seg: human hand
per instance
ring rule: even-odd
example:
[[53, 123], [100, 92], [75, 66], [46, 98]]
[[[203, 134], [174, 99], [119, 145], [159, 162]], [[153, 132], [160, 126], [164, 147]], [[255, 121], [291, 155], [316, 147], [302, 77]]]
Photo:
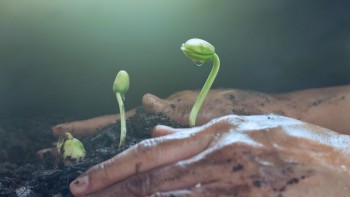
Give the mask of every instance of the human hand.
[[215, 196], [337, 196], [348, 196], [350, 177], [349, 173], [350, 165], [350, 137], [346, 135], [341, 135], [326, 129], [289, 118], [275, 115], [247, 116], [239, 116], [231, 115], [214, 120], [204, 126], [187, 129], [174, 129], [163, 126], [157, 126], [154, 130], [153, 134], [158, 137], [146, 140], [132, 147], [111, 159], [95, 166], [70, 184], [70, 189], [75, 196]]
[[[216, 89], [209, 91], [207, 96], [197, 117], [196, 125], [201, 125], [206, 123], [213, 119], [227, 115], [233, 114], [240, 115], [258, 115], [271, 113], [283, 115], [324, 127], [340, 133], [350, 134], [350, 121], [348, 121], [348, 115], [350, 111], [350, 85], [334, 87], [309, 89], [278, 94], [270, 94], [259, 92], [235, 89]], [[190, 111], [198, 95], [198, 91], [180, 91], [164, 99], [159, 98], [155, 95], [149, 94], [144, 95], [142, 102], [144, 109], [151, 112], [162, 113], [169, 117], [180, 124], [187, 125]]]
[[[230, 114], [261, 114], [267, 111], [262, 104], [268, 99], [272, 101], [277, 100], [274, 98], [266, 94], [249, 91], [250, 92], [234, 89], [219, 89], [215, 90], [211, 90], [204, 102], [196, 121], [198, 126], [206, 123], [212, 119], [215, 118]], [[142, 99], [142, 105], [143, 109], [149, 112], [162, 113], [170, 118], [179, 124], [188, 125], [188, 122], [190, 111], [199, 93], [198, 91], [192, 91], [191, 90], [176, 92], [167, 98], [163, 99], [149, 93], [144, 95]], [[57, 137], [62, 135], [66, 132], [70, 132], [77, 137], [83, 137], [91, 135], [97, 132], [101, 128], [114, 123], [120, 118], [118, 114], [114, 115], [107, 115], [89, 119], [63, 123], [53, 126], [52, 131], [53, 135]], [[135, 108], [126, 112], [126, 118], [133, 116], [136, 112]], [[256, 106], [257, 102], [261, 106]]]
[[[258, 92], [233, 89], [217, 89], [209, 91], [207, 96], [197, 117], [196, 124], [201, 125], [206, 123], [215, 118], [230, 114], [243, 115], [253, 115], [271, 113], [279, 114], [308, 122], [342, 133], [346, 133], [350, 134], [350, 121], [347, 120], [350, 109], [350, 86], [341, 86], [326, 88], [310, 89], [287, 93], [277, 94], [269, 94]], [[142, 103], [144, 109], [149, 112], [162, 113], [178, 123], [183, 125], [187, 125], [190, 111], [199, 93], [198, 91], [188, 91], [177, 92], [165, 99], [163, 99], [151, 94], [146, 94], [143, 96]], [[98, 129], [114, 123], [119, 119], [119, 115], [109, 115], [81, 121], [70, 122], [57, 125], [52, 128], [53, 134], [58, 137], [67, 131], [78, 137], [85, 136], [95, 133]], [[126, 112], [126, 118], [135, 114], [135, 108]]]

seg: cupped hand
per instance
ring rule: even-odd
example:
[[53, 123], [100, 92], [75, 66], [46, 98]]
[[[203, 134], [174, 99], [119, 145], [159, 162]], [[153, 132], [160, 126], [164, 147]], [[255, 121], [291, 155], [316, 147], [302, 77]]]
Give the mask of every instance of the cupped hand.
[[231, 115], [216, 119], [202, 126], [188, 129], [174, 129], [164, 126], [157, 126], [153, 133], [156, 138], [146, 140], [136, 145], [108, 160], [93, 167], [70, 184], [70, 189], [75, 196], [202, 196], [336, 196], [348, 196], [350, 177], [350, 136], [338, 134], [329, 130], [293, 119], [275, 115], [243, 116]]

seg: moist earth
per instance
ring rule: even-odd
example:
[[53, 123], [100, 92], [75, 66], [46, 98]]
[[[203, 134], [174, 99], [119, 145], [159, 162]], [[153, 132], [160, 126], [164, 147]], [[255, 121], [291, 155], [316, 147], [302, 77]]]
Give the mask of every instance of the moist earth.
[[58, 197], [62, 196], [67, 197], [72, 196], [69, 190], [69, 183], [82, 173], [94, 165], [110, 158], [131, 146], [143, 140], [151, 137], [150, 132], [153, 127], [159, 124], [166, 125], [176, 128], [186, 127], [176, 123], [161, 113], [154, 113], [146, 112], [141, 107], [136, 109], [136, 114], [127, 120], [127, 134], [126, 145], [118, 150], [120, 127], [120, 121], [101, 129], [94, 135], [81, 140], [86, 150], [87, 156], [82, 162], [76, 163], [69, 167], [65, 167], [56, 157], [49, 153], [44, 154], [44, 158], [40, 160], [37, 156], [37, 151], [44, 148], [51, 147], [56, 140], [51, 134], [51, 127], [56, 124], [72, 120], [74, 119], [55, 115], [31, 118], [20, 118], [4, 119], [0, 120], [0, 196], [17, 197], [53, 196]]

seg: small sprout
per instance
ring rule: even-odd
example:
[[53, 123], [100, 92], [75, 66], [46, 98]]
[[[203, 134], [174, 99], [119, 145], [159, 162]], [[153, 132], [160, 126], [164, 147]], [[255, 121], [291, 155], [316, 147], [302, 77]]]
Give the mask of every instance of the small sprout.
[[185, 55], [189, 58], [196, 64], [200, 66], [206, 62], [213, 61], [213, 67], [194, 105], [192, 108], [189, 118], [189, 125], [193, 127], [195, 124], [197, 115], [209, 90], [210, 89], [215, 78], [218, 72], [220, 65], [220, 60], [215, 51], [215, 47], [206, 41], [201, 39], [194, 38], [189, 40], [182, 44], [181, 49]]
[[126, 135], [126, 125], [125, 114], [125, 110], [123, 102], [123, 99], [125, 99], [125, 95], [129, 88], [129, 76], [127, 72], [123, 70], [119, 71], [115, 79], [113, 86], [113, 91], [116, 95], [117, 100], [119, 105], [120, 114], [121, 130], [119, 146], [119, 149], [123, 144], [124, 146]]
[[66, 132], [65, 134], [60, 137], [56, 146], [58, 154], [62, 159], [65, 166], [69, 166], [73, 164], [75, 162], [81, 161], [85, 158], [86, 154], [86, 152], [83, 145], [78, 139], [74, 138], [73, 137], [69, 132]]

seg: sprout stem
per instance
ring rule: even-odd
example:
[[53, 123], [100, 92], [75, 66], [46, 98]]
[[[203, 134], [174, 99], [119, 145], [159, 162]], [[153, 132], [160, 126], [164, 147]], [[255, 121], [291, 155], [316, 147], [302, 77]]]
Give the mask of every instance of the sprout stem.
[[193, 107], [192, 108], [189, 118], [189, 126], [193, 127], [195, 124], [197, 115], [205, 99], [208, 92], [211, 87], [220, 67], [220, 60], [217, 54], [215, 53], [213, 56], [213, 66], [211, 71], [203, 87], [202, 88], [200, 93]]
[[120, 93], [118, 92], [117, 91], [116, 96], [118, 103], [120, 112], [120, 116], [121, 130], [120, 136], [119, 149], [123, 144], [124, 146], [126, 135], [126, 125], [125, 114], [125, 110], [122, 97]]
[[116, 95], [117, 100], [118, 102], [120, 113], [120, 120], [121, 126], [120, 139], [119, 148], [124, 144], [126, 136], [126, 125], [125, 114], [125, 110], [123, 102], [124, 97], [129, 88], [129, 76], [127, 72], [123, 70], [122, 70], [118, 72], [114, 82], [113, 85], [113, 91]]

